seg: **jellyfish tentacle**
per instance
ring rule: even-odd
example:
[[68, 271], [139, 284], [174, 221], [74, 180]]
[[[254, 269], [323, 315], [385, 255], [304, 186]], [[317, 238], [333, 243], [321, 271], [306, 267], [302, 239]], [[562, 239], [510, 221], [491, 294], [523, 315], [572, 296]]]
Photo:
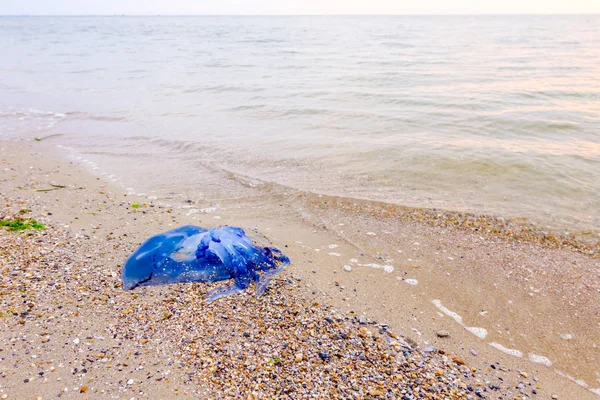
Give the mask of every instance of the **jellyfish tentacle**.
[[243, 255], [239, 252], [230, 244], [225, 243], [215, 235], [212, 237], [211, 248], [227, 268], [235, 280], [235, 284], [211, 290], [206, 296], [207, 302], [211, 302], [217, 299], [235, 294], [247, 288], [252, 280], [252, 273], [248, 268], [247, 263]]
[[235, 248], [228, 248], [232, 267], [234, 268], [233, 276], [235, 280], [237, 286], [243, 289], [247, 288], [252, 281], [253, 276], [252, 271], [243, 255], [235, 250]]
[[234, 284], [231, 285], [217, 288], [210, 291], [205, 295], [205, 302], [210, 303], [220, 298], [226, 297], [237, 293], [241, 292], [243, 289]]
[[272, 255], [274, 260], [281, 262], [279, 266], [274, 269], [270, 269], [262, 274], [257, 283], [257, 297], [261, 296], [265, 291], [269, 283], [275, 274], [282, 272], [287, 265], [289, 265], [290, 261], [288, 257], [282, 254], [282, 252], [275, 248], [266, 248]]
[[195, 255], [197, 259], [206, 257], [206, 252], [208, 251], [212, 237], [211, 233], [206, 233], [202, 238], [199, 244], [195, 253]]

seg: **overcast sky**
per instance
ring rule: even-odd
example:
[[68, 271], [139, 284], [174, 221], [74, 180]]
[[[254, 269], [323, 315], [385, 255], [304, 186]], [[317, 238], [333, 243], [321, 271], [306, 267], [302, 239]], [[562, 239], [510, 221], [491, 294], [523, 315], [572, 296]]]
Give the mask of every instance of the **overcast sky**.
[[0, 0], [0, 14], [27, 14], [56, 15], [73, 14], [77, 15], [88, 14], [173, 14], [177, 15], [194, 14], [346, 14], [523, 14], [600, 13], [600, 0], [383, 0], [36, 0]]

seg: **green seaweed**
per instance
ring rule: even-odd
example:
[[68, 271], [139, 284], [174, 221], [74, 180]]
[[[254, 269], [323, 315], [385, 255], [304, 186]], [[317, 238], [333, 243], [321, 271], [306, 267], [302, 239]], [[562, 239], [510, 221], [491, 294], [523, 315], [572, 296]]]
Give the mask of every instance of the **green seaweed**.
[[49, 185], [53, 187], [49, 189], [36, 189], [33, 191], [40, 192], [47, 192], [55, 190], [67, 188], [66, 187], [65, 185], [59, 185], [51, 184]]
[[132, 208], [136, 209], [141, 207], [141, 205], [137, 203], [133, 203], [132, 205], [131, 203], [131, 208]]
[[45, 229], [44, 225], [33, 219], [16, 218], [12, 220], [0, 220], [0, 227], [7, 227], [11, 231], [17, 231], [31, 229], [39, 230], [41, 229]]

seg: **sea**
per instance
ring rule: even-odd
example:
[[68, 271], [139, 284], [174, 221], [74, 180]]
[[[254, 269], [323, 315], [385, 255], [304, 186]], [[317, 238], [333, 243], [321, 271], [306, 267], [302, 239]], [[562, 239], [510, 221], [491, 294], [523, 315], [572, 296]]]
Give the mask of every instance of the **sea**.
[[211, 202], [248, 196], [248, 188], [277, 187], [283, 191], [309, 193], [513, 218], [562, 232], [597, 235], [600, 224], [600, 15], [564, 16], [200, 16], [138, 17], [132, 16], [0, 17], [0, 138], [49, 142], [96, 173], [121, 184], [127, 191], [159, 198], [171, 196]]

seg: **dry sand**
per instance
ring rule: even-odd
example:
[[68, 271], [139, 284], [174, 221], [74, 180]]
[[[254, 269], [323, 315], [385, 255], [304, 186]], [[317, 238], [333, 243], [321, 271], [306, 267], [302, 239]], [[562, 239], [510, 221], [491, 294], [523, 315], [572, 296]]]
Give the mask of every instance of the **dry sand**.
[[[304, 196], [275, 194], [266, 197], [208, 204], [126, 196], [121, 189], [97, 178], [80, 166], [57, 157], [50, 143], [2, 142], [0, 217], [28, 216], [47, 224], [46, 230], [13, 232], [0, 230], [1, 309], [0, 356], [0, 396], [17, 399], [67, 397], [114, 398], [224, 398], [241, 394], [245, 397], [338, 398], [542, 398], [577, 399], [598, 398], [588, 389], [600, 386], [598, 259], [575, 251], [474, 232], [399, 217], [354, 212], [350, 206], [311, 201]], [[149, 235], [188, 223], [210, 226], [227, 223], [259, 232], [292, 258], [292, 265], [274, 281], [266, 295], [255, 300], [252, 290], [206, 305], [201, 296], [215, 285], [185, 284], [123, 291], [120, 285], [120, 264]], [[490, 342], [521, 351], [523, 359], [496, 350]], [[552, 367], [526, 360], [532, 354], [548, 357]], [[586, 380], [587, 389], [556, 372]]]

